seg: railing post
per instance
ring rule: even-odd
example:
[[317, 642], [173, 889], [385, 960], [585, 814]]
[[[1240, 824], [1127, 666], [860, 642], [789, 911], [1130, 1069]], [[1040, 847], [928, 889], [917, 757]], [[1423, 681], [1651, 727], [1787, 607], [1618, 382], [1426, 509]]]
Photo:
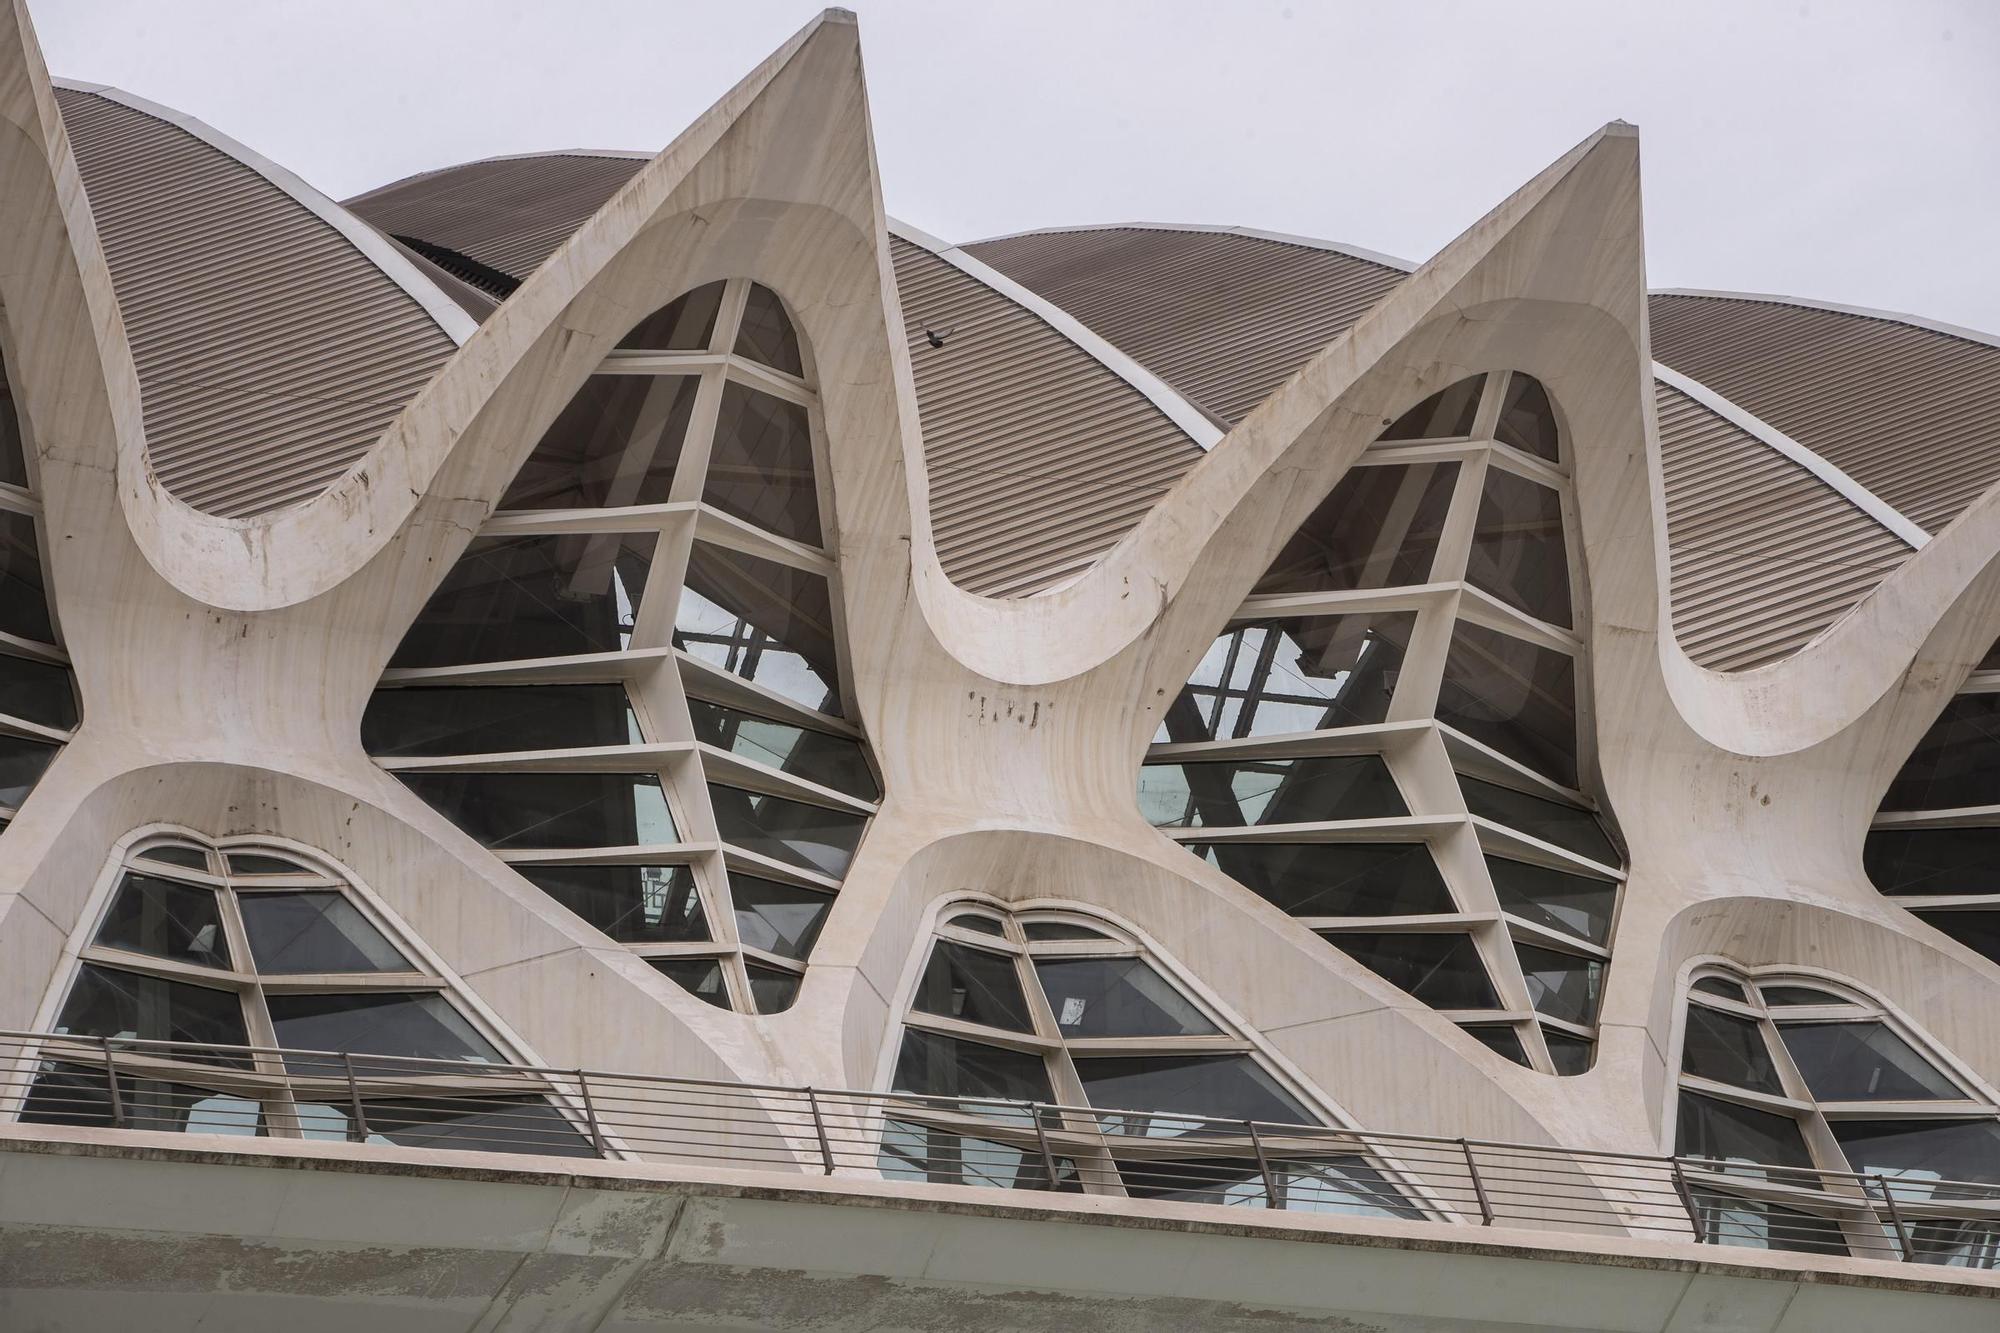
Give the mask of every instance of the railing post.
[[1695, 1243], [1699, 1244], [1706, 1243], [1706, 1230], [1701, 1220], [1698, 1208], [1685, 1179], [1680, 1161], [1677, 1157], [1670, 1159], [1673, 1185], [1690, 1221]]
[[[1047, 1190], [1053, 1192], [1058, 1188], [1058, 1178], [1056, 1165], [1047, 1136], [1042, 1112], [1039, 1105], [1033, 1105], [1030, 1110], [1036, 1134], [1037, 1144], [1045, 1172]], [[963, 1179], [962, 1159], [961, 1162], [961, 1183], [965, 1183]]]
[[1903, 1260], [1907, 1262], [1915, 1262], [1916, 1258], [1912, 1242], [1893, 1195], [1885, 1177], [1878, 1174], [1872, 1178], [1881, 1189], [1885, 1208], [1897, 1237]]
[[1266, 1192], [1267, 1208], [1276, 1209], [1281, 1206], [1274, 1176], [1261, 1138], [1254, 1122], [1246, 1119], [1244, 1122], [1252, 1145]]
[[832, 1150], [815, 1091], [811, 1086], [807, 1086], [804, 1090], [810, 1109], [822, 1159], [825, 1174], [831, 1176], [834, 1172], [835, 1168]]
[[107, 1038], [100, 1038], [103, 1048], [105, 1069], [107, 1076], [114, 1128], [122, 1128], [128, 1127], [118, 1075], [113, 1057], [111, 1041]]
[[353, 1065], [351, 1052], [342, 1052], [350, 1100], [351, 1120], [349, 1134], [349, 1142], [366, 1143], [369, 1133]]
[[604, 1138], [600, 1125], [594, 1112], [594, 1106], [583, 1069], [578, 1068], [574, 1075], [589, 1129], [593, 1149], [600, 1158], [607, 1157]]
[[1460, 1138], [1459, 1143], [1465, 1159], [1470, 1183], [1482, 1217], [1482, 1225], [1490, 1226], [1494, 1222], [1495, 1214], [1477, 1167], [1475, 1157], [1470, 1142], [1464, 1138]]

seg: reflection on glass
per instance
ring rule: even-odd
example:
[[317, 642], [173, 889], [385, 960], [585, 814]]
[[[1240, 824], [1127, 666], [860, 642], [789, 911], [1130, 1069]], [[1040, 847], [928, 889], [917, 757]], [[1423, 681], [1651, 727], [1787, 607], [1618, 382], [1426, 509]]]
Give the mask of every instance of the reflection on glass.
[[1012, 1119], [1029, 1119], [1017, 1109], [983, 1104], [978, 1098], [1048, 1103], [1055, 1101], [1045, 1063], [1041, 1056], [907, 1028], [904, 1034], [892, 1088], [898, 1092], [974, 1099], [971, 1104], [956, 1108], [973, 1114]]
[[1023, 926], [1025, 937], [1030, 941], [1060, 941], [1099, 940], [1109, 938], [1104, 932], [1078, 923], [1063, 921], [1028, 921]]
[[1884, 799], [1883, 810], [1920, 811], [2000, 804], [2000, 693], [1970, 693], [1952, 697], [1904, 765]]
[[1676, 1154], [1750, 1166], [1811, 1169], [1814, 1164], [1795, 1119], [1683, 1091], [1678, 1098], [1677, 1139]]
[[677, 842], [676, 828], [657, 774], [585, 773], [455, 773], [411, 772], [398, 775], [414, 792], [488, 848], [535, 848], [554, 849], [656, 845]]
[[746, 963], [746, 973], [748, 978], [753, 1006], [758, 1014], [774, 1014], [788, 1009], [795, 1002], [802, 979], [798, 974], [754, 963]]
[[699, 382], [697, 376], [645, 376], [601, 374], [591, 376], [545, 433], [501, 500], [500, 509], [563, 509], [668, 504]]
[[691, 869], [681, 865], [516, 865], [515, 870], [555, 900], [612, 939], [623, 943], [656, 943], [702, 941], [712, 938]]
[[825, 578], [771, 561], [696, 542], [691, 553], [686, 584], [680, 597], [672, 643], [692, 656], [817, 711], [837, 716], [841, 711], [831, 601]]
[[1565, 786], [1578, 786], [1575, 663], [1571, 656], [1461, 620], [1455, 624], [1436, 709], [1437, 720]]
[[1894, 1192], [1899, 1199], [1953, 1198], [1973, 1192], [1938, 1187], [1938, 1182], [1967, 1182], [1988, 1185], [2000, 1184], [2000, 1123], [1990, 1120], [1830, 1120], [1829, 1124], [1853, 1171], [1895, 1177]]
[[1461, 1024], [1462, 1029], [1482, 1044], [1514, 1063], [1524, 1066], [1532, 1066], [1518, 1031], [1511, 1026], [1490, 1024]]
[[1762, 1250], [1839, 1255], [1849, 1254], [1839, 1225], [1835, 1220], [1767, 1203], [1699, 1190], [1694, 1196], [1704, 1238], [1708, 1243]]
[[[885, 1125], [877, 1165], [884, 1179], [936, 1183], [961, 1184], [984, 1188], [1050, 1190], [1046, 1166], [1038, 1150], [959, 1134], [912, 1122], [891, 1120]], [[1081, 1192], [1074, 1160], [1060, 1156], [1055, 1159], [1057, 1192]]]
[[369, 753], [382, 756], [439, 756], [644, 743], [624, 686], [615, 683], [380, 689], [372, 695], [362, 722], [362, 744]]
[[730, 1006], [720, 961], [713, 958], [672, 958], [656, 957], [646, 959], [649, 965], [697, 997], [714, 1006], [727, 1010]]
[[636, 325], [617, 346], [625, 350], [668, 350], [683, 351], [706, 350], [709, 346], [725, 286], [719, 281], [703, 285], [683, 294]]
[[881, 794], [861, 745], [850, 739], [771, 720], [690, 696], [687, 701], [695, 739], [814, 783], [866, 801], [878, 800]]
[[[499, 1097], [482, 1093], [475, 1098], [431, 1097], [371, 1098], [362, 1105], [367, 1128], [366, 1143], [402, 1146], [508, 1152], [571, 1157], [594, 1157], [599, 1155], [568, 1118], [542, 1098], [529, 1096]], [[342, 1140], [351, 1136], [350, 1107], [339, 1104], [301, 1102], [297, 1108], [299, 1127], [305, 1139]]]
[[296, 876], [313, 875], [317, 873], [310, 868], [289, 858], [263, 853], [231, 852], [224, 858], [229, 874], [234, 877], [250, 877], [283, 875]]
[[910, 1005], [916, 1011], [990, 1027], [1028, 1033], [1034, 1029], [1013, 957], [942, 940], [935, 943]]
[[815, 548], [823, 545], [808, 412], [803, 406], [732, 382], [725, 384], [702, 495], [704, 502], [758, 527]]
[[1403, 414], [1377, 438], [1384, 441], [1394, 441], [1465, 437], [1471, 434], [1485, 378], [1483, 374], [1463, 379], [1426, 398]]
[[341, 892], [330, 890], [240, 893], [238, 901], [253, 958], [259, 972], [272, 974], [392, 972], [416, 970], [389, 941]]
[[1492, 855], [1484, 858], [1502, 909], [1518, 917], [1554, 928], [1599, 945], [1606, 943], [1617, 893], [1617, 884]]
[[1818, 1006], [1823, 1005], [1848, 1005], [1852, 1002], [1836, 994], [1819, 988], [1797, 985], [1765, 985], [1758, 988], [1767, 1005], [1774, 1007]]
[[1544, 1043], [1549, 1052], [1554, 1072], [1561, 1076], [1575, 1076], [1589, 1071], [1596, 1044], [1590, 1040], [1559, 1032], [1543, 1027], [1542, 1032]]
[[1457, 933], [1372, 933], [1326, 932], [1321, 937], [1386, 980], [1433, 1007], [1445, 1010], [1498, 1009], [1498, 999], [1471, 936]]
[[1255, 1158], [1230, 1157], [1129, 1161], [1115, 1162], [1129, 1197], [1204, 1203], [1342, 1215], [1420, 1219], [1424, 1216], [1376, 1169], [1357, 1156], [1270, 1160], [1270, 1178], [1279, 1195], [1274, 1203], [1269, 1197], [1264, 1171]]
[[1515, 947], [1525, 979], [1531, 1003], [1537, 1012], [1552, 1018], [1587, 1026], [1595, 1022], [1603, 971], [1602, 962], [1518, 942]]
[[1282, 734], [1384, 722], [1416, 617], [1414, 612], [1388, 612], [1266, 622], [1236, 627], [1216, 639], [1165, 716], [1158, 740], [1184, 742]]
[[711, 783], [708, 789], [719, 833], [725, 843], [837, 879], [845, 873], [860, 839], [867, 818], [772, 795]]
[[1917, 1262], [1952, 1267], [1990, 1269], [2000, 1266], [2000, 1225], [1990, 1220], [1952, 1220], [1917, 1221], [1907, 1225]]
[[[321, 1051], [496, 1063], [501, 1056], [442, 996], [431, 992], [367, 991], [358, 993], [270, 995], [266, 998], [278, 1046], [296, 1051]], [[284, 1063], [293, 1074], [329, 1077], [345, 1074], [345, 1063], [304, 1055], [287, 1055]], [[410, 1066], [355, 1062], [356, 1071], [384, 1075], [410, 1072]]]
[[1733, 981], [1718, 976], [1708, 976], [1697, 979], [1691, 986], [1692, 990], [1721, 996], [1748, 1004], [1748, 997], [1741, 985]]
[[0, 483], [29, 489], [29, 481], [25, 460], [25, 450], [15, 401], [4, 364], [0, 364]]
[[97, 944], [219, 969], [229, 969], [231, 960], [214, 891], [127, 871], [97, 937]]
[[1876, 887], [1885, 894], [1992, 894], [2000, 891], [2000, 827], [1952, 827], [1919, 829], [1873, 828], [1864, 841], [1864, 867]]
[[11, 736], [0, 736], [0, 805], [18, 808], [57, 753], [59, 747], [53, 744]]
[[45, 591], [34, 518], [11, 510], [0, 510], [0, 631], [41, 643], [53, 643], [54, 637]]
[[168, 845], [149, 848], [137, 854], [140, 858], [178, 867], [205, 871], [210, 869], [208, 853], [192, 847]]
[[1495, 439], [1552, 462], [1559, 462], [1558, 431], [1554, 411], [1546, 390], [1537, 379], [1515, 371], [1509, 377], [1495, 431]]
[[1155, 827], [1227, 827], [1377, 818], [1406, 815], [1408, 811], [1385, 763], [1375, 754], [1261, 760], [1146, 764], [1140, 770], [1139, 801], [1142, 813]]
[[830, 894], [748, 875], [732, 874], [728, 879], [740, 943], [777, 955], [802, 961], [807, 957], [834, 902]]
[[20, 1113], [19, 1120], [26, 1123], [92, 1126], [113, 1126], [152, 1131], [260, 1136], [267, 1133], [259, 1101], [166, 1081], [119, 1076], [119, 1100], [114, 1103], [105, 1069], [44, 1061]]
[[1964, 1092], [1881, 1021], [1845, 1022], [1782, 1023], [1778, 1030], [1787, 1050], [1814, 1097], [1821, 1101], [1964, 1099]]
[[74, 688], [69, 667], [5, 655], [0, 655], [0, 712], [56, 729], [69, 729], [77, 726], [78, 716]]
[[794, 376], [803, 377], [800, 343], [796, 330], [777, 295], [760, 284], [751, 283], [734, 353], [757, 361]]
[[1682, 1068], [1684, 1073], [1760, 1092], [1782, 1096], [1783, 1086], [1764, 1040], [1760, 1023], [1692, 1004], [1687, 1009]]
[[1564, 849], [1607, 866], [1618, 866], [1619, 856], [1594, 815], [1582, 809], [1459, 774], [1459, 783], [1470, 812], [1510, 829]]
[[1468, 582], [1535, 618], [1566, 628], [1572, 627], [1571, 589], [1559, 492], [1494, 465], [1486, 473], [1467, 569]]
[[961, 913], [950, 918], [944, 923], [956, 928], [997, 937], [1004, 936], [1005, 932], [1001, 923], [983, 914], [977, 913]]
[[[249, 1044], [241, 1004], [236, 994], [86, 963], [82, 965], [54, 1030], [59, 1033], [178, 1042], [213, 1043], [222, 1046], [241, 1046]], [[248, 1057], [214, 1052], [179, 1053], [176, 1058], [193, 1058], [215, 1063], [248, 1067]]]
[[1316, 843], [1229, 843], [1189, 844], [1187, 848], [1288, 914], [1302, 918], [1434, 914], [1454, 911], [1454, 904], [1428, 846], [1423, 843]]
[[1257, 594], [1296, 593], [1423, 585], [1431, 580], [1433, 559], [1457, 478], [1456, 462], [1354, 467], [1305, 521], [1252, 591]]
[[476, 538], [416, 618], [390, 663], [396, 667], [441, 666], [615, 651], [627, 647], [653, 553], [655, 533]]
[[1233, 1126], [1208, 1126], [1187, 1116], [1281, 1124], [1316, 1124], [1313, 1116], [1248, 1054], [1075, 1057], [1074, 1064], [1091, 1107], [1141, 1113], [1132, 1115], [1101, 1114], [1096, 1118], [1106, 1133], [1154, 1138], [1237, 1132]]
[[1138, 958], [1072, 958], [1048, 957], [1035, 959], [1034, 968], [1061, 1034], [1066, 1038], [1182, 1036], [1218, 1034], [1219, 1029], [1151, 965]]
[[2000, 913], [1988, 911], [1944, 911], [1919, 911], [1914, 914], [1947, 935], [1995, 962], [2000, 962]]

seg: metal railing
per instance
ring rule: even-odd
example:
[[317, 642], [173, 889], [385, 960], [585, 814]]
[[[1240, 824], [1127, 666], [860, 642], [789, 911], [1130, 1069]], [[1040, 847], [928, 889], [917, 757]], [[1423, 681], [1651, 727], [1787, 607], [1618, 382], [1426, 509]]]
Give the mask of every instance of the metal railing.
[[649, 1161], [1029, 1191], [1069, 1193], [1657, 1239], [1985, 1268], [2000, 1267], [2000, 1186], [1905, 1175], [1867, 1175], [1721, 1161], [1026, 1102], [974, 1094], [941, 1096], [763, 1085], [383, 1055], [10, 1032], [0, 1033], [0, 1115], [20, 1122], [359, 1142], [491, 1152]]

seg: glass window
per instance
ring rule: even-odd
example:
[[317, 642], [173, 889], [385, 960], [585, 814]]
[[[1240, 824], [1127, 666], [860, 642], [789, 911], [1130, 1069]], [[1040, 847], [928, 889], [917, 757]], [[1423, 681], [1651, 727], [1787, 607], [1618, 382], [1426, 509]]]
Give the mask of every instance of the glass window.
[[1472, 431], [1485, 379], [1483, 374], [1463, 379], [1428, 397], [1407, 411], [1384, 431], [1377, 439], [1392, 441], [1467, 437]]
[[362, 743], [369, 753], [382, 756], [444, 756], [644, 743], [624, 685], [602, 684], [378, 689], [371, 698], [362, 722]]
[[838, 716], [840, 709], [832, 606], [825, 578], [771, 561], [696, 542], [691, 553], [686, 582], [679, 603], [672, 643], [692, 656], [817, 711]]
[[709, 347], [724, 290], [724, 283], [717, 281], [692, 289], [637, 324], [618, 345], [621, 350], [704, 350]]
[[[544, 1099], [530, 1096], [502, 1097], [484, 1094], [473, 1097], [370, 1098], [363, 1106], [368, 1143], [430, 1148], [509, 1152], [571, 1157], [595, 1157], [599, 1154], [562, 1113]], [[343, 1105], [302, 1103], [298, 1109], [301, 1132], [308, 1139], [345, 1139], [349, 1133], [349, 1108]]]
[[[1039, 1151], [995, 1141], [965, 1136], [913, 1122], [890, 1120], [884, 1128], [878, 1166], [884, 1179], [969, 1185], [988, 1188], [1046, 1190], [1050, 1188], [1046, 1167]], [[1058, 1192], [1082, 1192], [1074, 1160], [1060, 1157], [1055, 1159]]]
[[1603, 971], [1602, 962], [1519, 942], [1515, 946], [1532, 1004], [1536, 1011], [1551, 1018], [1587, 1026], [1595, 1022]]
[[1220, 1030], [1152, 966], [1139, 958], [1068, 958], [1046, 957], [1035, 959], [1034, 968], [1062, 1036], [1070, 1038], [1185, 1036], [1217, 1034]]
[[259, 1102], [192, 1086], [158, 1080], [119, 1076], [119, 1102], [114, 1106], [104, 1069], [44, 1061], [20, 1113], [20, 1122], [44, 1124], [113, 1126], [122, 1123], [123, 1127], [158, 1132], [179, 1132], [262, 1136], [267, 1131]]
[[1748, 1004], [1748, 997], [1741, 984], [1716, 976], [1708, 976], [1697, 979], [1692, 985], [1692, 990], [1721, 996]]
[[[1076, 1057], [1074, 1062], [1089, 1104], [1098, 1109], [1147, 1113], [1133, 1116], [1098, 1115], [1105, 1132], [1154, 1138], [1218, 1132], [1217, 1128], [1179, 1117], [1191, 1116], [1285, 1124], [1315, 1124], [1315, 1119], [1248, 1054]], [[1219, 1132], [1236, 1132], [1224, 1125]]]
[[[58, 1033], [177, 1042], [212, 1043], [222, 1046], [243, 1046], [249, 1044], [241, 1004], [236, 994], [86, 963], [82, 965], [55, 1028]], [[248, 1067], [249, 1061], [244, 1055], [194, 1051], [188, 1055], [211, 1062]]]
[[915, 1011], [1016, 1032], [1030, 1032], [1034, 1029], [1014, 958], [944, 940], [935, 943], [910, 1005]]
[[1579, 808], [1459, 774], [1459, 782], [1470, 813], [1608, 866], [1618, 866], [1620, 857], [1594, 815]]
[[0, 654], [0, 712], [53, 728], [69, 729], [77, 726], [78, 714], [71, 672], [68, 667]]
[[725, 384], [702, 495], [705, 503], [763, 529], [815, 548], [823, 544], [808, 411], [801, 405], [730, 382]]
[[1762, 997], [1768, 1006], [1780, 1007], [1838, 1005], [1845, 1006], [1853, 1003], [1839, 995], [1819, 988], [1796, 985], [1766, 985], [1759, 988]]
[[415, 970], [389, 940], [338, 890], [270, 891], [239, 894], [238, 901], [253, 958], [259, 972], [271, 974], [395, 972]]
[[601, 508], [668, 503], [700, 380], [695, 376], [648, 376], [601, 374], [591, 376], [542, 437], [501, 500], [501, 510]]
[[398, 775], [414, 792], [486, 846], [494, 848], [532, 848], [555, 849], [672, 844], [679, 839], [657, 774], [589, 773], [457, 773], [411, 772]]
[[763, 718], [691, 696], [687, 701], [696, 739], [740, 756], [862, 800], [875, 801], [881, 797], [863, 747], [854, 740]]
[[949, 918], [946, 924], [961, 929], [997, 937], [1004, 936], [1005, 932], [1001, 923], [988, 916], [976, 913], [962, 913]]
[[1461, 620], [1455, 624], [1436, 710], [1437, 720], [1565, 786], [1578, 786], [1575, 662], [1570, 656]]
[[304, 865], [288, 858], [266, 853], [231, 852], [224, 859], [230, 875], [240, 877], [278, 876], [313, 876], [319, 873]]
[[1685, 1073], [1772, 1095], [1783, 1095], [1783, 1087], [1758, 1022], [1715, 1011], [1697, 1004], [1687, 1007], [1682, 1069]]
[[1104, 932], [1077, 923], [1057, 921], [1031, 921], [1024, 924], [1023, 929], [1026, 939], [1032, 942], [1053, 941], [1100, 940], [1109, 938]]
[[1972, 693], [1953, 697], [1903, 766], [1884, 799], [1883, 810], [1920, 811], [2000, 804], [2000, 693]]
[[1762, 1250], [1840, 1255], [1848, 1254], [1839, 1224], [1830, 1219], [1767, 1203], [1704, 1191], [1694, 1194], [1704, 1236], [1709, 1243]]
[[1528, 863], [1490, 855], [1485, 860], [1500, 904], [1504, 910], [1522, 919], [1545, 925], [1599, 945], [1606, 943], [1617, 894], [1616, 882], [1586, 877]]
[[795, 376], [804, 377], [799, 338], [795, 328], [777, 295], [760, 284], [751, 283], [734, 351], [736, 355], [743, 356]]
[[1167, 713], [1160, 739], [1183, 742], [1293, 733], [1384, 722], [1416, 618], [1414, 612], [1386, 612], [1265, 622], [1237, 627], [1216, 639]]
[[1546, 390], [1537, 379], [1515, 371], [1509, 377], [1495, 431], [1495, 439], [1552, 462], [1559, 462], [1558, 431], [1553, 408]]
[[801, 961], [807, 957], [832, 906], [833, 898], [827, 893], [742, 874], [733, 874], [728, 878], [739, 938], [744, 945]]
[[[904, 1033], [894, 1080], [894, 1091], [926, 1095], [1050, 1103], [1055, 1099], [1042, 1056], [910, 1029]], [[958, 1108], [978, 1114], [990, 1114], [1004, 1109], [977, 1105]]]
[[1467, 581], [1533, 617], [1568, 629], [1572, 624], [1571, 591], [1559, 492], [1493, 465], [1487, 471], [1467, 568]]
[[649, 958], [645, 960], [656, 970], [697, 997], [714, 1006], [727, 1010], [730, 1005], [719, 959], [705, 957], [690, 958]]
[[21, 431], [17, 408], [4, 364], [0, 364], [0, 482], [28, 489], [29, 483], [25, 460], [25, 446]]
[[1227, 827], [1392, 817], [1409, 813], [1385, 763], [1375, 754], [1213, 762], [1146, 764], [1140, 771], [1139, 801], [1142, 812], [1157, 827]]
[[799, 974], [753, 963], [745, 963], [754, 1009], [761, 1014], [771, 1014], [785, 1011], [795, 1002], [802, 979]]
[[734, 846], [838, 879], [850, 864], [866, 822], [865, 817], [762, 793], [711, 783], [708, 789], [721, 839]]
[[1899, 1198], [1949, 1198], [1974, 1192], [1934, 1188], [1936, 1182], [1969, 1182], [1989, 1185], [2000, 1184], [2000, 1124], [1991, 1119], [1925, 1120], [1834, 1120], [1829, 1123], [1853, 1171], [1897, 1177], [1895, 1193]]
[[0, 805], [19, 807], [61, 747], [56, 745], [13, 736], [0, 736]]
[[1822, 1101], [1962, 1099], [1966, 1094], [1884, 1023], [1869, 1022], [1780, 1023], [1779, 1034], [1814, 1097]]
[[396, 667], [442, 666], [616, 651], [627, 646], [652, 558], [654, 533], [476, 538], [416, 618], [390, 663]]
[[1917, 894], [1928, 895], [2000, 893], [2000, 827], [1955, 827], [1920, 829], [1879, 828], [1869, 831], [1864, 842], [1864, 867], [1876, 887], [1885, 894]]
[[657, 943], [703, 941], [712, 938], [692, 871], [682, 865], [516, 865], [515, 870], [555, 900], [612, 939], [623, 943]]
[[45, 591], [34, 518], [11, 510], [0, 510], [0, 631], [41, 643], [53, 643], [54, 637]]
[[1744, 1165], [1810, 1169], [1814, 1163], [1794, 1118], [1745, 1107], [1688, 1092], [1680, 1093], [1676, 1155], [1725, 1161]]
[[1446, 1010], [1498, 1009], [1499, 1002], [1471, 936], [1457, 933], [1373, 933], [1327, 932], [1322, 937], [1363, 965], [1431, 1007]]
[[1354, 467], [1307, 519], [1253, 590], [1257, 594], [1314, 592], [1423, 585], [1431, 580], [1433, 561], [1457, 476], [1456, 462]]
[[[279, 1047], [295, 1051], [321, 1051], [492, 1063], [500, 1061], [499, 1053], [439, 993], [370, 991], [340, 994], [278, 994], [265, 997]], [[286, 1067], [296, 1075], [330, 1077], [344, 1075], [345, 1064], [307, 1055], [286, 1056]], [[412, 1072], [410, 1065], [370, 1064], [356, 1061], [356, 1071], [380, 1076]]]
[[205, 871], [211, 868], [207, 852], [190, 847], [169, 845], [149, 848], [136, 854], [140, 858], [178, 867]]
[[1428, 846], [1423, 843], [1233, 843], [1189, 844], [1187, 848], [1290, 915], [1304, 917], [1342, 917], [1448, 913], [1456, 909]]
[[1544, 1043], [1549, 1053], [1554, 1071], [1558, 1076], [1575, 1076], [1588, 1072], [1594, 1056], [1595, 1045], [1593, 1041], [1544, 1028], [1542, 1032]]
[[[1287, 1210], [1340, 1215], [1420, 1219], [1424, 1216], [1377, 1170], [1357, 1156], [1305, 1160], [1287, 1159], [1270, 1162], [1271, 1176], [1280, 1195], [1275, 1206]], [[1263, 1208], [1270, 1206], [1264, 1174], [1255, 1158], [1220, 1157], [1115, 1162], [1130, 1197]]]
[[140, 873], [126, 872], [96, 939], [97, 944], [218, 969], [228, 969], [232, 963], [214, 890], [185, 885]]
[[1947, 911], [1917, 911], [1917, 916], [1950, 937], [1992, 960], [2000, 963], [2000, 913], [1988, 911]]
[[1518, 1031], [1513, 1026], [1490, 1024], [1479, 1025], [1463, 1024], [1462, 1029], [1482, 1044], [1509, 1060], [1519, 1065], [1530, 1066], [1530, 1062]]

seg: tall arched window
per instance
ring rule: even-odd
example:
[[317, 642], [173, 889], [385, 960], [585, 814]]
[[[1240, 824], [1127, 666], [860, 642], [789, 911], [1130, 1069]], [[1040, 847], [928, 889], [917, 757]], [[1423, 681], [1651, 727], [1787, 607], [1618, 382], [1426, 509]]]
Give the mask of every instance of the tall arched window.
[[539, 888], [694, 994], [725, 1009], [785, 1010], [881, 789], [847, 699], [821, 427], [808, 354], [777, 295], [741, 278], [690, 291], [633, 328], [548, 429], [489, 521], [410, 628], [364, 719], [364, 744], [385, 766]]
[[1448, 1015], [1496, 1053], [1545, 1072], [1580, 1074], [1591, 1064], [1597, 1008], [1624, 869], [1582, 784], [1590, 770], [1585, 628], [1568, 462], [1551, 401], [1538, 381], [1518, 372], [1469, 377], [1426, 399], [1389, 426], [1291, 539], [1169, 707], [1140, 776], [1140, 806], [1154, 824], [1375, 972]]
[[[1924, 1262], [1992, 1268], [2000, 1257], [2000, 1223], [1950, 1218], [1951, 1199], [1978, 1197], [1986, 1207], [2000, 1176], [2000, 1111], [1990, 1091], [1953, 1065], [1927, 1038], [1851, 982], [1770, 970], [1751, 973], [1714, 965], [1697, 970], [1684, 997], [1684, 1020], [1677, 1036], [1679, 1078], [1672, 1120], [1676, 1155], [1704, 1160], [1690, 1177], [1691, 1194], [1707, 1240], [1724, 1244], [1804, 1252], [1877, 1254], [1907, 1237], [1915, 1257]], [[1824, 1176], [1825, 1171], [1878, 1178], [1872, 1182]]]

